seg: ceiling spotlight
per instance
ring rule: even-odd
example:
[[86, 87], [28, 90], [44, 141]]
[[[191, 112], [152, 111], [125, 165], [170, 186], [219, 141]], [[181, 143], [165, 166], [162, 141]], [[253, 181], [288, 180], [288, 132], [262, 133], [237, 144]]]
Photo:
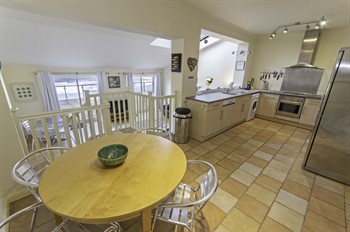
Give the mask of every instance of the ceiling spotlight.
[[288, 33], [288, 28], [286, 26], [283, 31], [283, 33], [286, 33], [284, 34]]
[[204, 42], [206, 45], [208, 42], [208, 40], [205, 39]]
[[309, 24], [307, 24], [305, 28], [305, 30], [309, 30], [310, 28]]
[[270, 35], [273, 37], [277, 36], [276, 35], [276, 31], [275, 31]]
[[327, 23], [327, 19], [323, 16], [320, 21], [319, 23], [322, 27], [323, 26]]
[[271, 34], [269, 38], [271, 41], [273, 38]]
[[320, 28], [320, 24], [318, 23], [315, 24], [315, 29], [319, 29]]

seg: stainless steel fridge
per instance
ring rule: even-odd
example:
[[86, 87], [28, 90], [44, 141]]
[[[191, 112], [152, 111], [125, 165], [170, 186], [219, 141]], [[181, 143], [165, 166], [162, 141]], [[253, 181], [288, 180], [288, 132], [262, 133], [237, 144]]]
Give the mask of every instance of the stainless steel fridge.
[[304, 167], [305, 169], [330, 178], [346, 184], [350, 185], [350, 47], [340, 49], [337, 59], [330, 78], [328, 86], [321, 104], [321, 107], [315, 127], [313, 131], [304, 161]]

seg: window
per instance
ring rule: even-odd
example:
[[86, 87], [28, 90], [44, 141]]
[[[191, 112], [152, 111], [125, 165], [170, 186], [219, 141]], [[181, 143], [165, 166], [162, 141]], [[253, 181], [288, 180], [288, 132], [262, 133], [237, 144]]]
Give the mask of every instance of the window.
[[132, 81], [131, 85], [134, 92], [143, 93], [153, 92], [153, 95], [159, 96], [159, 92], [157, 89], [159, 85], [159, 78], [157, 78], [158, 74], [145, 74], [133, 73], [132, 76]]
[[56, 90], [59, 102], [60, 108], [63, 109], [73, 108], [80, 107], [85, 103], [85, 99], [84, 90], [90, 90], [90, 94], [95, 94], [99, 93], [99, 88], [97, 76], [96, 74], [80, 74], [76, 75], [74, 74], [68, 75], [66, 74], [62, 75], [54, 74], [53, 77]]

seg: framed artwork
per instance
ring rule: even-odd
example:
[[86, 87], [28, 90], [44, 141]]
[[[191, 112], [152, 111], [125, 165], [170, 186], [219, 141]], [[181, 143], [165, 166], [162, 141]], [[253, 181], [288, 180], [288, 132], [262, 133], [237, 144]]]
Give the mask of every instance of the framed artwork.
[[108, 76], [108, 80], [109, 88], [120, 88], [120, 76]]
[[245, 69], [245, 61], [238, 61], [237, 60], [235, 69], [239, 71], [240, 71]]
[[181, 72], [182, 58], [182, 54], [180, 53], [174, 53], [173, 55], [172, 53], [171, 64], [171, 71], [174, 72]]

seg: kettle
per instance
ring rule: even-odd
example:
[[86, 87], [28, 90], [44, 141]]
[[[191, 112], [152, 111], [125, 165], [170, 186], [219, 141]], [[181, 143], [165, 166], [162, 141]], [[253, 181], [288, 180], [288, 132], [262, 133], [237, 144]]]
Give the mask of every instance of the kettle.
[[248, 80], [247, 83], [244, 88], [246, 90], [250, 90], [251, 88], [250, 82]]

